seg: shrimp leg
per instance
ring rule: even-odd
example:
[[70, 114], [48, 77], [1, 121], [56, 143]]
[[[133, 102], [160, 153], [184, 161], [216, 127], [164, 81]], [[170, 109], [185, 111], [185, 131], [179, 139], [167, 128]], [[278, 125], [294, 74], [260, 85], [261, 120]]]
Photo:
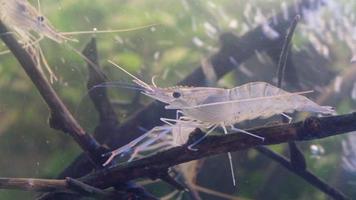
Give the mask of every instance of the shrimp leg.
[[[232, 161], [232, 157], [231, 152], [226, 153], [228, 154], [229, 163], [232, 177], [233, 185], [236, 186], [236, 182], [234, 169]], [[228, 133], [226, 128], [224, 124], [221, 124], [222, 127], [225, 135], [229, 134]]]
[[281, 113], [281, 115], [285, 117], [286, 119], [287, 117], [288, 123], [289, 125], [292, 121], [293, 120], [292, 117], [291, 117], [288, 115], [284, 113]]
[[216, 124], [210, 128], [206, 133], [205, 135], [200, 138], [192, 144], [190, 144], [187, 148], [192, 151], [198, 151], [198, 149], [196, 148], [192, 148], [199, 143], [204, 139], [215, 129], [220, 125], [218, 124]]
[[137, 156], [140, 151], [145, 150], [145, 149], [156, 141], [160, 139], [170, 131], [171, 130], [167, 130], [158, 128], [158, 129], [155, 130], [165, 130], [163, 131], [156, 137], [150, 140], [145, 142], [136, 148], [128, 161], [129, 162], [130, 162]]
[[236, 131], [239, 132], [244, 133], [251, 136], [262, 140], [263, 142], [265, 139], [265, 138], [255, 134], [249, 132], [242, 129], [237, 128], [232, 125], [230, 126], [232, 131]]
[[104, 166], [108, 165], [116, 156], [122, 153], [127, 151], [131, 148], [132, 148], [141, 141], [147, 137], [151, 134], [152, 134], [152, 131], [157, 130], [161, 130], [158, 128], [154, 128], [153, 130], [149, 131], [148, 131], [144, 134], [137, 138], [133, 140], [124, 146], [117, 149], [108, 153], [106, 153], [102, 155], [103, 157], [109, 155], [111, 156], [107, 159], [107, 161], [102, 165]]

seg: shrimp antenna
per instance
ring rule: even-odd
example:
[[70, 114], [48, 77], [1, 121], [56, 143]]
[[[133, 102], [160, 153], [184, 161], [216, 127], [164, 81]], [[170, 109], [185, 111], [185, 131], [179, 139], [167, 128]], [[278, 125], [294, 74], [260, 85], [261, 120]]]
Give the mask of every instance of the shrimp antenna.
[[135, 90], [141, 91], [142, 89], [142, 87], [139, 87], [136, 85], [127, 84], [114, 81], [110, 82], [106, 82], [95, 85], [90, 88], [87, 93], [89, 93], [96, 89], [101, 88], [119, 88]]
[[128, 71], [121, 67], [117, 64], [110, 60], [108, 60], [108, 62], [116, 67], [127, 74], [133, 78], [135, 83], [144, 88], [153, 91], [152, 87], [132, 74], [128, 72]]
[[37, 0], [38, 11], [41, 15], [42, 14], [41, 9], [41, 5], [40, 0]]
[[65, 32], [61, 32], [62, 35], [76, 35], [85, 34], [102, 33], [112, 33], [127, 32], [139, 30], [147, 28], [149, 28], [160, 25], [159, 23], [155, 23], [153, 24], [145, 25], [133, 28], [122, 29], [106, 30], [101, 30], [85, 31], [81, 31]]

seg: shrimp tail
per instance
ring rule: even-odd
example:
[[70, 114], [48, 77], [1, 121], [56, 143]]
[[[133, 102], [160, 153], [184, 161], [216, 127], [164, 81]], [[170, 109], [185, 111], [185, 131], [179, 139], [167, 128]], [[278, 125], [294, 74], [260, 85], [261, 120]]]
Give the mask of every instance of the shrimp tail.
[[305, 107], [300, 110], [303, 111], [316, 113], [319, 113], [325, 115], [335, 115], [336, 113], [335, 109], [333, 107], [329, 106], [322, 106], [316, 105], [318, 106], [312, 105], [306, 105]]

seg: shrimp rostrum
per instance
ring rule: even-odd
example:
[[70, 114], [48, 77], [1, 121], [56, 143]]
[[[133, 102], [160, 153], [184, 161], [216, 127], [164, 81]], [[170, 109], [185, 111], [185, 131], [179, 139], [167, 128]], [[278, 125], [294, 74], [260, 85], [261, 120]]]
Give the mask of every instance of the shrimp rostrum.
[[[228, 126], [233, 130], [243, 132], [264, 140], [263, 137], [255, 135], [243, 130], [235, 128], [234, 125], [245, 120], [250, 120], [258, 118], [267, 118], [277, 114], [281, 114], [288, 117], [285, 113], [290, 113], [296, 111], [318, 113], [328, 115], [336, 113], [331, 106], [321, 106], [301, 94], [309, 93], [310, 91], [290, 93], [265, 82], [253, 82], [229, 89], [206, 87], [181, 87], [161, 88], [156, 86], [152, 80], [152, 86], [144, 82], [117, 65], [116, 66], [134, 78], [134, 82], [143, 88], [143, 94], [167, 104], [166, 109], [176, 109], [183, 115], [178, 119], [168, 119], [168, 121], [177, 121], [181, 120], [190, 121], [198, 121], [203, 124], [209, 129], [208, 134], [218, 126], [222, 127], [226, 134]], [[162, 120], [167, 121], [167, 119]]]

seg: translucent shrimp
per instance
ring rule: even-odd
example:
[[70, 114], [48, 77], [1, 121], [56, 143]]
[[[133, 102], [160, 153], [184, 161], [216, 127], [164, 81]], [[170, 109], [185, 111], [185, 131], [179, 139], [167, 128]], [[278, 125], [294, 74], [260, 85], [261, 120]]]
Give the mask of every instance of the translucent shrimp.
[[[192, 144], [187, 147], [194, 151], [193, 147], [200, 142], [217, 127], [222, 127], [224, 134], [228, 134], [227, 127], [231, 127], [231, 130], [241, 132], [250, 135], [259, 139], [264, 140], [262, 136], [253, 134], [241, 129], [234, 127], [235, 124], [246, 120], [250, 120], [258, 118], [267, 118], [277, 114], [281, 114], [291, 119], [286, 113], [297, 111], [311, 112], [325, 114], [334, 114], [335, 112], [332, 107], [326, 106], [321, 106], [306, 97], [301, 95], [311, 91], [290, 93], [264, 82], [254, 82], [245, 84], [241, 86], [230, 89], [207, 87], [181, 87], [161, 88], [157, 87], [152, 78], [152, 85], [147, 84], [111, 61], [109, 62], [123, 71], [133, 78], [135, 83], [142, 87], [144, 91], [141, 93], [167, 104], [166, 109], [177, 109], [177, 113], [184, 114], [180, 118], [174, 119], [160, 119], [166, 122], [170, 121], [190, 123], [197, 122], [201, 125], [199, 126], [208, 129], [205, 135]], [[232, 163], [232, 155], [228, 153], [233, 180], [233, 184], [236, 185], [234, 170]]]
[[[0, 17], [1, 21], [11, 29], [17, 36], [24, 47], [30, 54], [33, 60], [37, 65], [42, 72], [42, 65], [44, 65], [50, 75], [50, 80], [55, 80], [57, 79], [44, 57], [41, 49], [38, 43], [45, 36], [59, 43], [63, 42], [64, 37], [57, 33], [49, 22], [44, 16], [40, 15], [38, 11], [26, 0], [14, 0], [10, 1], [6, 0], [0, 0]], [[32, 32], [36, 32], [40, 34], [39, 38], [32, 34]]]
[[[310, 93], [311, 91], [298, 92], [292, 93], [287, 92], [266, 82], [252, 82], [234, 88], [228, 89], [208, 87], [179, 87], [163, 88], [157, 87], [152, 79], [152, 86], [142, 81], [111, 61], [108, 61], [112, 64], [134, 78], [134, 82], [143, 88], [143, 94], [167, 104], [166, 109], [176, 109], [183, 115], [180, 119], [184, 119], [188, 121], [198, 121], [207, 128], [215, 128], [220, 125], [226, 133], [226, 127], [231, 127], [235, 124], [246, 120], [250, 120], [258, 118], [267, 118], [277, 114], [292, 113], [290, 112], [299, 111], [326, 114], [326, 115], [335, 114], [334, 108], [327, 106], [321, 106], [301, 94]], [[172, 121], [179, 121], [179, 119], [170, 119]], [[254, 135], [259, 138], [263, 138], [262, 137]]]
[[[133, 28], [113, 30], [100, 30], [84, 31], [62, 32], [57, 31], [47, 18], [38, 10], [34, 7], [26, 0], [0, 0], [0, 19], [8, 26], [14, 30], [21, 40], [27, 44], [32, 44], [38, 42], [46, 37], [58, 43], [62, 43], [68, 40], [73, 41], [78, 41], [65, 36], [68, 35], [77, 35], [81, 34], [104, 33], [108, 33], [127, 32], [146, 28], [158, 25], [159, 24], [152, 24]], [[38, 33], [40, 37], [36, 39], [32, 32]]]
[[[78, 41], [65, 36], [68, 35], [73, 35], [95, 33], [105, 33], [124, 32], [136, 30], [154, 26], [156, 24], [121, 30], [103, 30], [87, 31], [65, 32], [59, 32], [52, 26], [50, 22], [45, 16], [41, 14], [41, 11], [32, 6], [27, 0], [0, 0], [0, 20], [6, 25], [16, 34], [20, 41], [31, 55], [39, 68], [42, 70], [41, 65], [44, 65], [48, 73], [49, 73], [51, 82], [58, 79], [57, 78], [49, 66], [38, 43], [46, 37], [60, 44], [64, 43], [66, 41]], [[98, 67], [84, 56], [77, 50], [70, 46], [71, 51], [72, 50], [91, 65], [96, 71]], [[39, 37], [37, 37], [32, 33], [37, 33]], [[39, 0], [38, 1], [38, 7], [40, 8]]]
[[[58, 32], [54, 28], [46, 17], [44, 16], [34, 7], [26, 0], [10, 0], [12, 1], [4, 0], [0, 0], [0, 17], [3, 22], [13, 30], [26, 45], [30, 45], [40, 40], [44, 37], [50, 38], [52, 40], [58, 43], [61, 43], [69, 39]], [[31, 31], [38, 33], [41, 36], [37, 40]]]
[[[132, 159], [136, 157], [136, 155], [142, 151], [145, 151], [147, 147], [154, 143], [161, 138], [170, 131], [169, 127], [159, 126], [148, 131], [144, 134], [125, 145], [107, 154], [102, 155], [105, 156], [109, 154], [111, 155], [103, 165], [104, 166], [108, 165], [115, 157], [129, 151], [134, 150], [130, 157], [129, 161], [134, 160]], [[138, 146], [139, 143], [143, 143], [139, 145]], [[146, 139], [148, 138], [149, 140]]]
[[199, 124], [195, 124], [190, 122], [185, 122], [181, 121], [176, 124], [171, 124], [161, 126], [157, 126], [150, 130], [145, 133], [139, 137], [133, 140], [124, 146], [117, 149], [107, 154], [102, 155], [105, 156], [109, 154], [111, 155], [103, 165], [104, 166], [108, 165], [116, 156], [121, 155], [126, 152], [133, 152], [130, 157], [128, 161], [131, 161], [138, 156], [138, 154], [152, 151], [156, 152], [177, 146], [180, 146], [186, 143], [188, 140], [190, 133], [194, 131], [195, 128], [199, 127]]

